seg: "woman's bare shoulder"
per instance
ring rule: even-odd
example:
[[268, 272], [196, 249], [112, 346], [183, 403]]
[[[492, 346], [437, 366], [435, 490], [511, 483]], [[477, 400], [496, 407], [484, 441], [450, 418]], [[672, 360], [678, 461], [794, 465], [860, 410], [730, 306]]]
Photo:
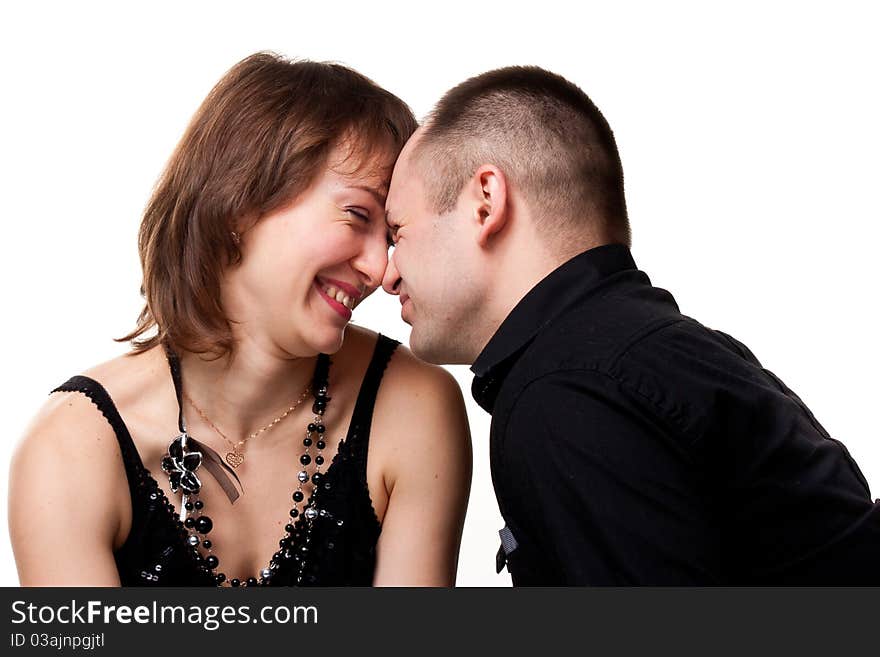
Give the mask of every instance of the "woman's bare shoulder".
[[91, 399], [77, 391], [53, 392], [38, 410], [19, 441], [15, 453], [43, 452], [47, 458], [56, 454], [63, 459], [72, 458], [76, 459], [78, 454], [96, 447], [108, 439], [114, 439], [113, 429]]
[[425, 395], [440, 403], [448, 403], [451, 397], [461, 400], [461, 390], [454, 376], [446, 369], [441, 366], [427, 363], [417, 358], [407, 346], [399, 345], [396, 350], [388, 366], [385, 376], [388, 386], [394, 389], [407, 392], [408, 396], [418, 396]]
[[[389, 362], [382, 380], [382, 388], [387, 389], [411, 389], [414, 385], [419, 391], [439, 388], [452, 392], [460, 390], [453, 376], [443, 367], [427, 363], [418, 359], [406, 345], [401, 344], [395, 350]], [[378, 338], [378, 333], [359, 326], [350, 325], [347, 329], [345, 347], [354, 352], [371, 355]]]
[[[58, 460], [69, 465], [68, 470], [75, 471], [79, 465], [87, 465], [94, 473], [94, 468], [104, 466], [113, 467], [118, 460], [119, 450], [112, 447], [117, 443], [114, 429], [95, 401], [81, 391], [59, 391], [51, 394], [37, 411], [16, 445], [14, 461], [29, 460], [31, 456], [38, 457], [40, 461]], [[90, 368], [81, 373], [101, 384], [116, 406], [144, 392], [136, 381], [144, 382], [143, 372], [150, 367], [146, 353], [137, 357], [123, 355]]]
[[[376, 413], [373, 424], [392, 435], [401, 427], [419, 426], [423, 431], [418, 432], [429, 440], [434, 433], [448, 430], [452, 427], [460, 428], [466, 424], [466, 413], [461, 389], [453, 375], [443, 367], [421, 361], [402, 343], [394, 351], [383, 374], [376, 401]], [[367, 352], [371, 354], [376, 344], [377, 334], [357, 326], [355, 331], [346, 335], [347, 346], [362, 353]]]
[[[461, 389], [455, 377], [443, 367], [427, 363], [419, 359], [405, 345], [399, 345], [390, 359], [383, 376], [377, 399], [377, 418], [390, 438], [395, 436], [407, 444], [407, 451], [411, 455], [416, 443], [421, 443], [436, 455], [437, 439], [450, 449], [449, 457], [455, 457], [455, 452], [469, 449], [469, 434], [465, 406]], [[418, 431], [411, 430], [418, 426]]]
[[83, 375], [93, 379], [102, 385], [113, 400], [116, 406], [122, 408], [131, 406], [150, 392], [153, 387], [164, 385], [169, 378], [167, 360], [161, 347], [155, 347], [143, 353], [127, 353], [99, 364], [85, 371]]
[[[371, 434], [378, 438], [375, 452], [388, 500], [383, 518], [376, 578], [377, 583], [398, 585], [403, 581], [448, 585], [454, 582], [455, 563], [470, 486], [472, 459], [469, 425], [461, 389], [452, 374], [445, 368], [420, 361], [408, 348], [402, 345], [397, 347], [383, 376], [377, 399]], [[419, 532], [411, 531], [413, 526], [419, 526]]]
[[[121, 450], [114, 429], [100, 407], [82, 391], [60, 391], [51, 394], [38, 410], [15, 445], [9, 471], [10, 531], [22, 582], [38, 583], [44, 581], [46, 572], [54, 573], [51, 577], [63, 577], [46, 565], [44, 550], [33, 546], [43, 544], [46, 536], [42, 528], [46, 524], [68, 539], [67, 549], [81, 555], [90, 570], [100, 569], [102, 576], [92, 581], [106, 581], [112, 572], [110, 550], [120, 542], [123, 531], [124, 504], [128, 501], [128, 483]], [[83, 373], [104, 385], [110, 380], [118, 390], [129, 365], [121, 357], [91, 368]], [[41, 517], [39, 524], [32, 521], [35, 517]]]

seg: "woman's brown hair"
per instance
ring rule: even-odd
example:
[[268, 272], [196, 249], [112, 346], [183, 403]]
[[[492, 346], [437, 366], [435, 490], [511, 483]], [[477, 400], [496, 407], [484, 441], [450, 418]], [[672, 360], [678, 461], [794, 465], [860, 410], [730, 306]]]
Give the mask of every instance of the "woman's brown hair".
[[[362, 164], [373, 154], [387, 153], [395, 158], [416, 127], [415, 117], [403, 101], [357, 72], [339, 64], [288, 60], [272, 53], [257, 53], [242, 60], [224, 75], [198, 109], [160, 177], [145, 210], [139, 233], [139, 251], [143, 272], [142, 294], [146, 300], [135, 330], [117, 341], [130, 341], [136, 354], [163, 342], [174, 348], [221, 357], [233, 351], [233, 336], [220, 301], [220, 282], [224, 268], [240, 261], [241, 254], [232, 232], [244, 230], [243, 221], [253, 222], [293, 201], [312, 184], [335, 146], [346, 142]], [[155, 327], [156, 333], [145, 337]]]

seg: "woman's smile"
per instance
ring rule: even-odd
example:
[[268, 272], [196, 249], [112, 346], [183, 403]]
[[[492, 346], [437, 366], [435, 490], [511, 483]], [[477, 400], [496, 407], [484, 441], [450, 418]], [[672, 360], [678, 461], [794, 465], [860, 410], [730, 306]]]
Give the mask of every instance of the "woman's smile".
[[341, 317], [347, 322], [351, 320], [354, 304], [354, 300], [343, 291], [331, 285], [327, 285], [320, 280], [316, 279], [314, 286], [318, 293], [331, 308]]

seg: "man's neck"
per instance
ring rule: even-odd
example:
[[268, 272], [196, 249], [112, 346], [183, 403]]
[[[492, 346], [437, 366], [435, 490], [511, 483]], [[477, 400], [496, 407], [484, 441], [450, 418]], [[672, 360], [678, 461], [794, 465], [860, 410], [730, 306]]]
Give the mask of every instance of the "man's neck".
[[[552, 251], [545, 246], [537, 246], [542, 240], [526, 242], [520, 239], [520, 244], [510, 244], [505, 253], [498, 253], [496, 261], [498, 265], [492, 276], [494, 283], [491, 294], [488, 299], [481, 331], [476, 341], [472, 362], [482, 351], [512, 311], [529, 292], [545, 278], [577, 253], [559, 252]], [[588, 244], [579, 252], [592, 248]]]

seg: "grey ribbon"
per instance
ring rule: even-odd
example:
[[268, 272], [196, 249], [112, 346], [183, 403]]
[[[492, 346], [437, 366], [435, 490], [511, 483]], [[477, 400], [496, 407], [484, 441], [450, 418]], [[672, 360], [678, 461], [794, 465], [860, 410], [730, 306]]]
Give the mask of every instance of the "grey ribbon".
[[[240, 497], [239, 488], [243, 491], [243, 486], [235, 472], [228, 466], [216, 451], [204, 444], [199, 442], [193, 436], [188, 436], [187, 447], [191, 450], [197, 450], [201, 452], [203, 456], [202, 464], [215, 479], [224, 491], [232, 504]], [[233, 478], [238, 487], [233, 483], [229, 475]]]

